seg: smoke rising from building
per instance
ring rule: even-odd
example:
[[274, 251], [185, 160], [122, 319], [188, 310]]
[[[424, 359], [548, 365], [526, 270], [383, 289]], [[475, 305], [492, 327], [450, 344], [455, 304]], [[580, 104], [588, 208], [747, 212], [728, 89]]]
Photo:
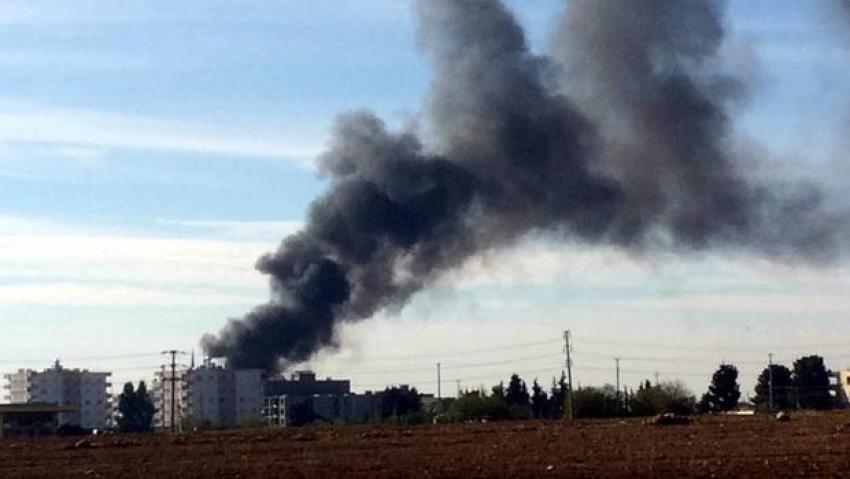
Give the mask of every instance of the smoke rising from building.
[[818, 261], [834, 255], [838, 231], [817, 190], [790, 185], [761, 185], [745, 176], [730, 145], [729, 104], [746, 92], [744, 84], [719, 69], [718, 49], [725, 39], [721, 3], [665, 0], [572, 0], [553, 38], [551, 57], [531, 54], [522, 28], [502, 2], [490, 0], [421, 0], [416, 3], [420, 45], [434, 67], [434, 79], [424, 112], [425, 143], [415, 131], [389, 131], [380, 119], [365, 111], [343, 115], [336, 122], [329, 150], [319, 158], [320, 170], [332, 181], [329, 192], [312, 203], [305, 229], [285, 239], [278, 250], [259, 259], [257, 268], [271, 277], [272, 300], [239, 319], [231, 320], [218, 335], [206, 335], [201, 342], [209, 355], [227, 357], [231, 364], [242, 367], [282, 367], [308, 359], [317, 349], [333, 345], [339, 323], [364, 319], [385, 308], [398, 308], [442, 273], [487, 250], [509, 246], [531, 232], [546, 232], [556, 238], [642, 249], [670, 249], [683, 252], [709, 248], [740, 248], [783, 259]]

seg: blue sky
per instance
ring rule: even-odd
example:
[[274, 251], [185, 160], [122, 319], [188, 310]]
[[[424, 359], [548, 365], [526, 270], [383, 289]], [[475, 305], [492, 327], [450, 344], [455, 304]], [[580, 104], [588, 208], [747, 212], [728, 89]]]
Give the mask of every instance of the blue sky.
[[[117, 379], [149, 377], [162, 349], [195, 347], [198, 337], [267, 298], [264, 278], [253, 271], [254, 259], [298, 227], [311, 200], [326, 188], [312, 167], [312, 158], [322, 150], [336, 113], [368, 107], [396, 127], [415, 120], [427, 92], [430, 70], [416, 50], [415, 27], [408, 2], [400, 0], [314, 1], [60, 1], [6, 0], [0, 6], [0, 329], [15, 340], [0, 349], [0, 370], [45, 366], [57, 356], [70, 365], [115, 369]], [[850, 333], [843, 321], [850, 309], [844, 297], [850, 278], [843, 264], [821, 271], [788, 267], [745, 257], [639, 257], [531, 239], [523, 248], [476, 260], [415, 299], [403, 312], [344, 328], [341, 350], [321, 353], [313, 362], [320, 372], [351, 376], [361, 388], [409, 379], [432, 391], [430, 365], [441, 356], [469, 365], [463, 353], [505, 344], [546, 342], [511, 350], [516, 364], [458, 368], [455, 375], [471, 387], [516, 369], [546, 376], [560, 365], [559, 332], [570, 327], [579, 341], [577, 360], [585, 384], [609, 381], [613, 356], [656, 357], [661, 340], [691, 348], [694, 363], [641, 360], [627, 368], [626, 380], [635, 383], [654, 370], [676, 372], [695, 389], [702, 388], [716, 360], [752, 361], [751, 374], [769, 349], [789, 357], [811, 350], [832, 354], [835, 368], [850, 364], [834, 342]], [[826, 1], [736, 0], [729, 2], [730, 35], [723, 54], [730, 67], [753, 82], [753, 94], [737, 113], [738, 140], [761, 153], [768, 165], [756, 174], [820, 180], [839, 192], [849, 181], [842, 133], [847, 121], [848, 40], [838, 31]], [[510, 0], [536, 51], [545, 51], [549, 27], [564, 4], [555, 0]], [[410, 374], [387, 373], [402, 355], [411, 363]], [[543, 272], [529, 283], [527, 271]], [[113, 358], [131, 352], [147, 356]]]

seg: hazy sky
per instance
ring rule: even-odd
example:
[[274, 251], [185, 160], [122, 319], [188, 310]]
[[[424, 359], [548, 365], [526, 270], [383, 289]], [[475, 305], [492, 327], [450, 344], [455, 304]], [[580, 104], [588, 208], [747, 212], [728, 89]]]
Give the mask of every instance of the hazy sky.
[[[0, 371], [47, 366], [57, 357], [70, 366], [115, 370], [115, 381], [152, 377], [163, 349], [197, 349], [198, 338], [267, 299], [266, 279], [253, 270], [254, 259], [299, 227], [310, 201], [326, 188], [311, 165], [337, 112], [370, 108], [396, 127], [415, 121], [429, 84], [429, 67], [417, 52], [411, 7], [405, 0], [218, 1], [4, 0], [0, 6]], [[784, 265], [740, 255], [636, 256], [612, 250], [553, 244], [545, 238], [531, 238], [517, 249], [476, 259], [415, 299], [402, 311], [343, 328], [341, 350], [323, 352], [312, 364], [320, 375], [350, 376], [359, 390], [405, 381], [434, 392], [434, 362], [443, 362], [444, 391], [493, 383], [515, 371], [548, 384], [563, 362], [561, 331], [574, 331], [577, 380], [585, 385], [614, 381], [614, 357], [622, 356], [623, 383], [634, 385], [643, 378], [682, 379], [700, 394], [719, 360], [739, 364], [746, 394], [771, 350], [784, 363], [803, 353], [824, 353], [832, 369], [849, 365], [850, 270], [844, 262], [821, 269]], [[728, 5], [729, 36], [723, 59], [753, 86], [751, 98], [736, 112], [737, 139], [765, 162], [751, 173], [824, 182], [838, 197], [850, 179], [843, 135], [850, 111], [848, 39], [837, 29], [826, 1], [735, 0]], [[550, 26], [564, 5], [558, 0], [511, 0], [536, 52], [544, 52]]]

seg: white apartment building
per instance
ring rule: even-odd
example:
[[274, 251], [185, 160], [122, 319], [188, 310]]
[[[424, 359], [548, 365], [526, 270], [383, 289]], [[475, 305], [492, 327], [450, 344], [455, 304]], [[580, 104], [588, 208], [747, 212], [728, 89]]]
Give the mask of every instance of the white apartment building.
[[171, 428], [171, 387], [175, 392], [174, 423], [178, 425], [188, 422], [196, 424], [208, 424], [219, 427], [233, 427], [251, 422], [261, 423], [262, 419], [261, 411], [263, 403], [263, 371], [259, 369], [230, 369], [207, 360], [199, 367], [193, 367], [183, 371], [175, 371], [176, 380], [172, 382], [170, 370], [158, 372], [154, 385], [154, 399], [157, 410], [154, 420], [156, 427]]
[[[186, 371], [179, 370], [175, 370], [173, 376], [171, 370], [164, 369], [156, 373], [152, 386], [151, 397], [155, 407], [155, 412], [153, 420], [154, 427], [159, 428], [170, 429], [172, 425], [172, 417], [176, 428], [179, 428], [183, 414], [183, 410], [184, 404], [182, 399], [184, 395], [183, 380]], [[174, 406], [172, 415], [172, 400]], [[172, 396], [172, 387], [175, 393]]]
[[3, 387], [9, 391], [5, 396], [6, 400], [13, 403], [33, 403], [52, 404], [77, 408], [78, 412], [59, 414], [59, 423], [79, 426], [88, 429], [101, 429], [106, 427], [110, 419], [112, 410], [109, 378], [112, 373], [104, 372], [92, 372], [85, 370], [63, 368], [57, 359], [53, 367], [39, 372], [32, 370], [21, 369], [15, 373], [3, 375], [8, 384]]

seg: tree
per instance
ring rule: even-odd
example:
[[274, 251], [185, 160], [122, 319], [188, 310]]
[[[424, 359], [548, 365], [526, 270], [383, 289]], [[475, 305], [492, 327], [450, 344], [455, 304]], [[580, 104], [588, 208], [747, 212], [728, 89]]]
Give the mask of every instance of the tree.
[[524, 406], [528, 406], [530, 397], [525, 383], [517, 374], [513, 374], [510, 379], [507, 391], [505, 397], [505, 399], [509, 405]]
[[548, 415], [549, 403], [549, 399], [546, 393], [535, 378], [533, 382], [531, 400], [532, 416], [536, 419], [540, 419], [549, 417]]
[[655, 415], [666, 412], [671, 412], [679, 414], [692, 414], [696, 407], [696, 399], [688, 389], [680, 382], [676, 381], [663, 383], [653, 386], [647, 379], [639, 388], [630, 401], [632, 415], [645, 416]]
[[465, 391], [457, 399], [452, 402], [447, 411], [447, 415], [451, 420], [460, 422], [465, 421], [492, 421], [509, 419], [510, 415], [508, 406], [504, 400], [499, 398], [494, 395], [487, 396], [484, 391], [476, 391]]
[[506, 392], [504, 384], [501, 380], [500, 383], [491, 388], [492, 393], [491, 397], [501, 401], [506, 402]]
[[793, 381], [797, 394], [799, 407], [807, 409], [815, 409], [822, 410], [831, 408], [833, 404], [830, 392], [830, 373], [826, 368], [822, 356], [812, 355], [800, 358], [793, 364]]
[[614, 417], [621, 414], [621, 410], [616, 389], [613, 385], [607, 384], [600, 388], [594, 387], [583, 387], [576, 390], [573, 394], [574, 416], [578, 418], [599, 418]]
[[778, 364], [774, 364], [763, 370], [758, 379], [755, 389], [755, 396], [752, 401], [760, 408], [766, 408], [769, 406], [770, 390], [770, 377], [772, 371], [773, 407], [781, 409], [787, 409], [795, 407], [796, 403], [792, 373], [786, 366]]
[[131, 382], [126, 383], [120, 396], [119, 397], [117, 422], [119, 430], [126, 432], [145, 432], [150, 430], [153, 419], [155, 408], [146, 388], [144, 381], [141, 381], [135, 391]]
[[563, 418], [566, 406], [568, 386], [566, 380], [566, 375], [564, 371], [557, 382], [553, 376], [551, 391], [547, 416], [554, 419]]
[[737, 406], [740, 396], [740, 388], [737, 381], [738, 377], [738, 371], [735, 366], [727, 364], [721, 364], [716, 372], [712, 375], [712, 380], [707, 392], [703, 396], [699, 408], [701, 412], [723, 412], [732, 410]]
[[399, 419], [404, 418], [409, 419], [420, 414], [422, 411], [421, 397], [416, 388], [400, 387], [388, 387], [381, 395], [381, 415], [382, 419], [393, 418]]

